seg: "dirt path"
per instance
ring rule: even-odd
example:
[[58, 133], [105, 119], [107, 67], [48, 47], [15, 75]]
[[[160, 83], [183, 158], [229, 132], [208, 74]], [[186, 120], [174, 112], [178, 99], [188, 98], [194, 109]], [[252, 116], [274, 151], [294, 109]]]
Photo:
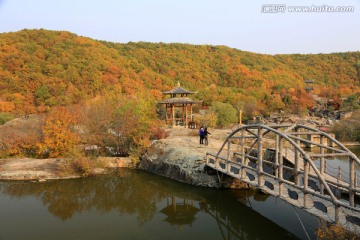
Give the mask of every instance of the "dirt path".
[[209, 135], [209, 145], [207, 146], [199, 144], [199, 136], [197, 135], [198, 131], [197, 129], [172, 128], [169, 137], [163, 141], [170, 145], [174, 146], [185, 147], [193, 151], [205, 156], [206, 152], [215, 153], [219, 150], [224, 141], [231, 131], [228, 129], [224, 130], [216, 129], [209, 129], [211, 135]]

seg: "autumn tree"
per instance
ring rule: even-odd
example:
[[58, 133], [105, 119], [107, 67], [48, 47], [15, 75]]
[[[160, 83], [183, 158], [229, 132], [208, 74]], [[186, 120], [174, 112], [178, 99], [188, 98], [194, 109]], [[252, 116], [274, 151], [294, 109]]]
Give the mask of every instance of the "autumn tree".
[[38, 145], [39, 149], [38, 151], [41, 156], [46, 157], [55, 157], [64, 156], [71, 153], [75, 146], [79, 141], [78, 135], [75, 131], [76, 117], [66, 107], [60, 107], [55, 109], [45, 118], [44, 125], [42, 131], [42, 141]]
[[137, 155], [141, 152], [150, 144], [151, 130], [153, 126], [158, 124], [156, 117], [155, 102], [150, 94], [141, 97], [121, 96], [113, 96], [101, 97], [89, 102], [83, 111], [82, 124], [83, 128], [82, 137], [84, 141], [89, 145], [95, 145], [100, 149], [98, 153], [103, 154], [121, 156], [132, 154]]
[[83, 107], [80, 112], [80, 124], [83, 128], [80, 134], [83, 142], [90, 147], [96, 146], [95, 148], [100, 149], [97, 151], [101, 154], [105, 154], [106, 150], [106, 145], [109, 135], [109, 129], [111, 129], [111, 122], [114, 116], [115, 105], [114, 101], [108, 98], [98, 97], [86, 103]]
[[43, 122], [42, 118], [38, 116], [32, 115], [25, 119], [23, 118], [14, 119], [14, 120], [4, 125], [0, 126], [0, 154], [2, 157], [17, 156], [36, 157], [38, 148], [37, 149], [37, 144], [41, 142], [41, 134], [42, 130]]

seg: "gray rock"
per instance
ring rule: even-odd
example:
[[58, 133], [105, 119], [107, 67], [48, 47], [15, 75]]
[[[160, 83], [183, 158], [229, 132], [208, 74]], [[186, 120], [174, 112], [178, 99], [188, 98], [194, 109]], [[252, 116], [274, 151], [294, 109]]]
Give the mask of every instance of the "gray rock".
[[247, 184], [239, 183], [232, 178], [224, 175], [222, 184], [220, 186], [218, 174], [210, 175], [205, 172], [205, 158], [192, 148], [183, 146], [173, 147], [170, 141], [154, 141], [144, 156], [143, 154], [139, 167], [140, 169], [173, 179], [182, 182], [196, 186], [209, 187], [233, 187], [248, 188]]

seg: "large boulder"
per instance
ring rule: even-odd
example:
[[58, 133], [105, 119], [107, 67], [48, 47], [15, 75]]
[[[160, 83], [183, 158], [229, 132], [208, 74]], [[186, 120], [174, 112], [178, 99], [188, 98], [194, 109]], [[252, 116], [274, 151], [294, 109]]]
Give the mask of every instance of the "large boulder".
[[[225, 175], [221, 177], [221, 173], [217, 174], [216, 172], [210, 175], [206, 170], [206, 161], [204, 151], [196, 151], [196, 148], [174, 144], [168, 139], [166, 140], [160, 140], [154, 141], [150, 148], [148, 150], [146, 154], [144, 154], [139, 165], [140, 169], [173, 179], [182, 182], [196, 186], [211, 187], [217, 187], [248, 188], [248, 185]], [[219, 183], [221, 178], [221, 184]]]

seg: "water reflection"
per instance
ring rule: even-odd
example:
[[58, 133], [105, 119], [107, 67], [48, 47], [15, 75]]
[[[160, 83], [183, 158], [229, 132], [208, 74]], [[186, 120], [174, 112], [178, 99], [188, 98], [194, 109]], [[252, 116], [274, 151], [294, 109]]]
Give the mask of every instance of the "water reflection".
[[176, 225], [180, 227], [184, 225], [190, 225], [190, 227], [195, 220], [195, 216], [200, 210], [200, 209], [194, 206], [194, 201], [185, 199], [180, 199], [180, 203], [175, 196], [170, 197], [172, 198], [167, 197], [166, 200], [167, 204], [165, 208], [163, 208], [160, 212], [164, 214], [167, 218], [166, 217], [165, 221], [172, 225]]
[[[147, 173], [130, 170], [119, 171], [115, 176], [105, 176], [93, 178], [35, 183], [5, 182], [0, 183], [0, 212], [7, 216], [6, 222], [0, 222], [1, 228], [4, 232], [0, 239], [50, 239], [83, 239], [192, 239], [196, 238], [219, 239], [269, 239], [269, 233], [272, 239], [280, 239], [305, 238], [304, 232], [297, 219], [290, 219], [293, 210], [284, 210], [285, 203], [277, 203], [275, 198], [251, 191], [218, 190], [203, 188], [197, 188], [182, 184]], [[26, 230], [19, 232], [5, 226], [18, 225], [23, 224]], [[312, 224], [311, 229], [316, 223], [315, 218], [305, 216], [307, 222]], [[44, 210], [51, 214], [43, 214], [38, 218], [33, 217]], [[27, 211], [17, 211], [16, 208], [23, 207]], [[286, 222], [292, 224], [287, 227]], [[287, 231], [280, 226], [286, 227]]]

